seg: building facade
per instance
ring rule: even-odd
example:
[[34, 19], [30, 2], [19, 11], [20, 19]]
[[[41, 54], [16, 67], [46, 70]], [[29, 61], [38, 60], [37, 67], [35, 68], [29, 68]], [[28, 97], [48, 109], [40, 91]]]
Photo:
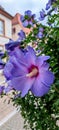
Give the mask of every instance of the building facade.
[[12, 39], [14, 40], [18, 39], [18, 34], [17, 36], [18, 32], [20, 32], [21, 28], [22, 30], [21, 24], [19, 24], [20, 16], [22, 16], [18, 13], [17, 13], [12, 20]]
[[9, 41], [9, 39], [13, 38], [12, 37], [12, 22], [13, 16], [12, 16], [8, 13], [2, 8], [0, 6], [0, 47], [5, 46], [3, 45]]
[[12, 16], [7, 12], [0, 6], [0, 50], [3, 46], [4, 47], [5, 44], [9, 42], [9, 39], [13, 39], [14, 41], [18, 39], [18, 35], [17, 34], [21, 31], [19, 30], [23, 30], [27, 36], [30, 32], [31, 30], [32, 29], [25, 28], [22, 24], [21, 19], [20, 21], [21, 14], [17, 13], [16, 14], [15, 16]]
[[25, 28], [22, 24], [21, 19], [20, 21], [21, 14], [17, 13], [16, 14], [12, 20], [12, 38], [13, 40], [17, 40], [18, 36], [17, 34], [21, 31], [19, 30], [23, 30], [24, 31], [26, 35], [30, 33], [31, 29], [27, 28]]

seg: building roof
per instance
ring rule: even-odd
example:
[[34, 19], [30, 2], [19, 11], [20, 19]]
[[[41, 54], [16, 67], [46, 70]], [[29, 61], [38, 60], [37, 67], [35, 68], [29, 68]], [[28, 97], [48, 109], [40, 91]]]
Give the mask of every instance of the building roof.
[[8, 13], [8, 11], [7, 13], [1, 5], [0, 7], [0, 14], [1, 14], [10, 19], [13, 19], [13, 16]]
[[[12, 25], [20, 24], [19, 23], [19, 22], [21, 14], [17, 13], [16, 14], [12, 20]], [[18, 18], [19, 16], [19, 20]]]

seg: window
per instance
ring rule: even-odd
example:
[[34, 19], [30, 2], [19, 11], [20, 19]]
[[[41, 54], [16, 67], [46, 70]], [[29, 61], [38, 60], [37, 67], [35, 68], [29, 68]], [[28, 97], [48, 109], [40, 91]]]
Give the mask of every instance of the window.
[[15, 34], [16, 32], [16, 28], [13, 28], [12, 30], [12, 34]]
[[0, 35], [4, 35], [4, 21], [2, 20], [0, 20]]

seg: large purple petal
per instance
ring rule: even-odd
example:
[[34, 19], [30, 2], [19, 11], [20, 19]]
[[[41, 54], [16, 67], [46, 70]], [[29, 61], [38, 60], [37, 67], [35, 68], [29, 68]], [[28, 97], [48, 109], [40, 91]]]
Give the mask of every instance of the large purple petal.
[[25, 61], [24, 55], [22, 51], [17, 48], [16, 47], [15, 51], [14, 51], [12, 56], [10, 56], [10, 58], [6, 65], [4, 69], [4, 74], [7, 79], [11, 79], [11, 78], [20, 76], [21, 75], [26, 75], [28, 72], [27, 67], [27, 63]]
[[[16, 74], [18, 72], [19, 75], [24, 75], [24, 74], [27, 74], [28, 72], [26, 66], [19, 63], [19, 62], [15, 56], [13, 56], [10, 58], [10, 62], [13, 64], [14, 67], [13, 67], [13, 70], [15, 70], [16, 71]], [[19, 71], [19, 72], [18, 71]]]
[[30, 79], [26, 77], [19, 77], [12, 79], [11, 82], [12, 85], [14, 89], [15, 89], [22, 92], [21, 97], [24, 97], [28, 92], [32, 85], [34, 81], [34, 77], [33, 79]]
[[48, 92], [50, 88], [51, 87], [48, 87], [44, 84], [41, 82], [39, 78], [37, 78], [34, 83], [31, 89], [32, 93], [36, 96], [40, 97], [47, 93], [48, 93]]
[[5, 65], [4, 70], [3, 72], [6, 78], [8, 79], [12, 78], [12, 76], [11, 72], [13, 68], [13, 65], [8, 61], [9, 62]]
[[35, 79], [34, 78], [32, 79], [28, 79], [24, 86], [24, 88], [22, 92], [21, 97], [24, 97], [28, 92], [32, 86], [34, 82]]
[[[15, 67], [14, 66], [11, 73], [13, 77], [19, 77], [19, 76], [25, 75], [28, 73], [26, 70], [25, 71], [23, 66], [19, 66], [20, 67], [15, 69]], [[24, 71], [23, 70], [24, 70]]]
[[44, 62], [50, 58], [50, 56], [39, 56], [38, 58], [37, 56], [36, 63], [39, 67], [43, 65]]
[[10, 59], [10, 62], [9, 60], [4, 68], [4, 73], [5, 77], [9, 80], [13, 78], [13, 77], [17, 77], [22, 75], [26, 75], [28, 72], [27, 68], [23, 65], [19, 64], [17, 60], [13, 55]]
[[20, 44], [21, 42], [22, 41], [18, 39], [17, 41], [10, 40], [9, 43], [5, 44], [5, 48], [8, 50], [13, 51], [16, 46], [17, 48]]
[[24, 77], [22, 76], [20, 77], [16, 77], [11, 80], [11, 85], [12, 83], [13, 88], [19, 91], [22, 91], [24, 87], [24, 83], [27, 81], [25, 75]]
[[38, 69], [39, 67], [39, 72], [43, 72], [44, 70], [48, 70], [49, 68], [49, 63], [48, 63], [44, 61], [44, 62], [41, 67], [39, 65]]
[[28, 51], [25, 56], [26, 60], [27, 65], [28, 63], [28, 67], [32, 66], [30, 65], [35, 65], [36, 57], [35, 51], [32, 49], [34, 48], [28, 47]]
[[26, 60], [25, 59], [25, 55], [24, 54], [20, 49], [16, 48], [15, 47], [14, 55], [17, 59], [19, 63], [20, 63], [25, 66], [28, 66]]
[[33, 55], [31, 56], [36, 57], [36, 54], [33, 48], [29, 46], [28, 45], [27, 50]]
[[54, 80], [54, 74], [52, 72], [48, 71], [42, 71], [44, 72], [40, 72], [40, 78], [43, 84], [45, 84], [47, 86], [53, 85], [52, 84]]

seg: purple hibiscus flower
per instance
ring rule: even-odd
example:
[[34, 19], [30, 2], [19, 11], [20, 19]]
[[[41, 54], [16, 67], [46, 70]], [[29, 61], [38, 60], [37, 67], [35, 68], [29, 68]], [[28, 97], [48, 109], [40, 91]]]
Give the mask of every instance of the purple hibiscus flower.
[[39, 19], [40, 21], [44, 20], [44, 19], [46, 15], [44, 10], [42, 8], [42, 11], [40, 11], [40, 15]]
[[19, 46], [21, 44], [21, 40], [18, 39], [17, 41], [13, 41], [11, 38], [7, 44], [5, 44], [6, 51], [7, 50], [13, 51], [15, 47]]
[[37, 34], [37, 38], [43, 39], [41, 38], [43, 38], [43, 34], [44, 33], [40, 32]]
[[24, 20], [23, 22], [23, 26], [26, 27], [28, 26], [28, 20]]
[[21, 30], [20, 31], [18, 34], [19, 38], [15, 41], [14, 42], [11, 38], [7, 44], [5, 44], [5, 47], [8, 52], [8, 54], [12, 54], [11, 53], [12, 50], [13, 52], [16, 47], [20, 47], [20, 45], [25, 38], [26, 37], [24, 32]]
[[46, 5], [46, 10], [48, 10], [55, 1], [56, 3], [56, 0], [49, 0], [47, 4]]
[[22, 15], [21, 14], [20, 19], [23, 23], [24, 19], [24, 16]]
[[27, 28], [33, 27], [36, 21], [35, 19], [36, 15], [31, 13], [33, 12], [29, 10], [25, 11], [25, 12], [24, 16], [21, 16], [20, 20], [21, 20], [24, 27], [29, 27]]
[[29, 17], [33, 16], [32, 15], [32, 11], [31, 10], [27, 10], [26, 12], [25, 10], [25, 15], [27, 15]]
[[47, 11], [50, 7], [51, 5], [51, 0], [49, 0], [47, 4], [46, 5], [46, 9]]
[[37, 35], [37, 38], [41, 38], [39, 39], [43, 38], [43, 33], [44, 29], [41, 27], [40, 26], [39, 31]]
[[33, 26], [33, 22], [30, 20], [26, 20], [23, 22], [23, 26], [26, 27], [31, 26], [29, 27]]
[[54, 77], [53, 73], [49, 70], [49, 65], [46, 61], [51, 57], [47, 56], [41, 56], [37, 57], [35, 51], [32, 49], [34, 48], [28, 47], [27, 52], [24, 54], [20, 49], [16, 48], [15, 47], [14, 55], [11, 57], [10, 58], [6, 65], [4, 69], [4, 74], [6, 78], [10, 82], [11, 86], [13, 86], [14, 89], [21, 92], [21, 97], [23, 97], [28, 93], [29, 89], [35, 96], [40, 97], [47, 93], [48, 93], [49, 90], [51, 85], [52, 85], [53, 81], [54, 81]]
[[31, 21], [34, 21], [36, 16], [34, 13], [33, 15], [31, 10], [27, 10], [26, 12], [25, 10], [25, 16], [28, 16], [29, 19], [31, 19]]
[[33, 20], [36, 16], [36, 14], [33, 14], [32, 17]]
[[40, 26], [39, 31], [43, 33], [44, 30], [42, 26], [41, 28]]
[[24, 32], [22, 31], [24, 30], [20, 30], [19, 34], [18, 32], [19, 40], [24, 40], [25, 38], [26, 37]]

